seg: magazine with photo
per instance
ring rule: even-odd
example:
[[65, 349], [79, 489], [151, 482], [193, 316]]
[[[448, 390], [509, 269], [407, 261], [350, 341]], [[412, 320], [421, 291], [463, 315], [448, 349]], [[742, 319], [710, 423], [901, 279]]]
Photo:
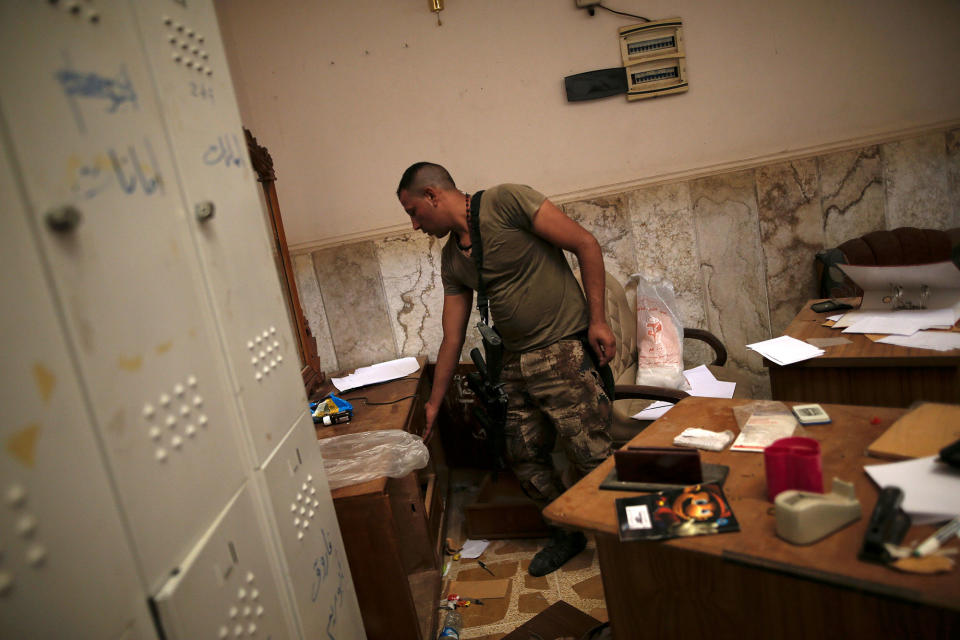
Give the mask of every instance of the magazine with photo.
[[719, 484], [700, 484], [677, 489], [667, 490], [645, 495], [616, 499], [619, 527], [619, 537], [621, 541], [641, 540], [656, 540], [739, 531], [739, 525]]

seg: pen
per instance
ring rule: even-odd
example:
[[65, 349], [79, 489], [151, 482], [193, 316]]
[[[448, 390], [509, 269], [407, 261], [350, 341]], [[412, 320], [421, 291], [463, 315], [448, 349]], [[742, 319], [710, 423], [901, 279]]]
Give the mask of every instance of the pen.
[[918, 545], [914, 551], [914, 556], [925, 556], [937, 550], [943, 544], [953, 537], [960, 533], [960, 516], [953, 519], [925, 540]]

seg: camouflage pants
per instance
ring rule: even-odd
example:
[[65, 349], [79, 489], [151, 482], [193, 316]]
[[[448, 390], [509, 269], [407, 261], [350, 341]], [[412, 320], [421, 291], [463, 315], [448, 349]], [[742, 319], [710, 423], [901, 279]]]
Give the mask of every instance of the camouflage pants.
[[555, 466], [551, 454], [558, 442], [578, 477], [588, 473], [611, 454], [609, 428], [611, 417], [611, 403], [604, 391], [600, 377], [581, 341], [576, 339], [566, 339], [549, 346], [529, 352], [505, 354], [504, 365], [500, 379], [509, 398], [505, 429], [506, 453], [512, 469], [528, 495], [543, 506], [558, 497], [565, 490]]

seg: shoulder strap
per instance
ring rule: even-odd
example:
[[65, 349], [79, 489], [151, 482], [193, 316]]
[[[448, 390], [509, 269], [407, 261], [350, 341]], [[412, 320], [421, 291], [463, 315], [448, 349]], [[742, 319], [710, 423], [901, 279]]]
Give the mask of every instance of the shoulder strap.
[[477, 270], [478, 283], [477, 296], [477, 306], [482, 322], [489, 325], [489, 304], [482, 276], [482, 266], [483, 252], [479, 227], [479, 215], [481, 199], [484, 191], [482, 190], [473, 194], [470, 200], [470, 223], [471, 255]]

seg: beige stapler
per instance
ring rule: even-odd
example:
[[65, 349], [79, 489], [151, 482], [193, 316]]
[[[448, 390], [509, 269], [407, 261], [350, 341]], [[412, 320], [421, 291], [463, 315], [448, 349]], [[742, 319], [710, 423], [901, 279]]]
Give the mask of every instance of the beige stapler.
[[834, 478], [831, 494], [823, 494], [797, 490], [782, 491], [775, 499], [776, 532], [778, 536], [794, 544], [803, 545], [812, 543], [823, 538], [846, 525], [860, 518], [861, 514], [861, 506], [856, 497], [853, 484]]

